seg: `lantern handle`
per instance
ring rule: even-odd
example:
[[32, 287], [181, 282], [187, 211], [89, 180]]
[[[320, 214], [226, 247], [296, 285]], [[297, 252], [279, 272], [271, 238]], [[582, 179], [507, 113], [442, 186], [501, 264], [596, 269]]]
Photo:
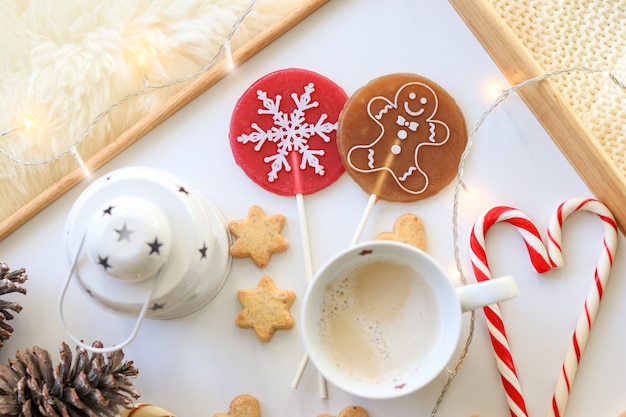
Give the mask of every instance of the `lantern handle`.
[[72, 262], [70, 270], [59, 297], [57, 306], [58, 310], [58, 314], [62, 327], [71, 340], [79, 346], [93, 353], [107, 353], [121, 350], [134, 340], [138, 333], [140, 327], [147, 313], [150, 302], [157, 286], [160, 281], [161, 274], [164, 264], [158, 271], [157, 276], [152, 287], [148, 293], [132, 330], [129, 336], [119, 344], [100, 348], [91, 346], [85, 343], [74, 335], [66, 323], [63, 306], [69, 285], [75, 273], [79, 258], [83, 248], [86, 236], [86, 231], [82, 237], [75, 256]]

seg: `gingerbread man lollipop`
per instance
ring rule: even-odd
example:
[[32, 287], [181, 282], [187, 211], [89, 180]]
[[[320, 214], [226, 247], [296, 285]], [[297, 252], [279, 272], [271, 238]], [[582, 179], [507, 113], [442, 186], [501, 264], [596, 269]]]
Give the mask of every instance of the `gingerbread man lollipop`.
[[337, 136], [337, 145], [347, 172], [371, 197], [354, 240], [358, 241], [366, 220], [373, 206], [378, 199], [390, 201], [407, 202], [424, 199], [437, 193], [451, 182], [456, 175], [460, 159], [467, 143], [467, 130], [463, 114], [453, 98], [441, 87], [432, 81], [419, 75], [402, 73], [383, 76], [373, 80], [353, 94], [346, 104], [340, 118]]

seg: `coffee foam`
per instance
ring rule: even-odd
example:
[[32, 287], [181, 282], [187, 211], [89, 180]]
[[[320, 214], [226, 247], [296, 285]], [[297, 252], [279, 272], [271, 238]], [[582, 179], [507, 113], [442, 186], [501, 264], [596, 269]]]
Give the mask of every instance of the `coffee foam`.
[[420, 366], [434, 348], [439, 337], [440, 317], [434, 291], [411, 267], [392, 262], [379, 260], [361, 266], [341, 276], [325, 288], [321, 309], [320, 334], [323, 346], [341, 370], [358, 379], [375, 382], [398, 382], [404, 380]]

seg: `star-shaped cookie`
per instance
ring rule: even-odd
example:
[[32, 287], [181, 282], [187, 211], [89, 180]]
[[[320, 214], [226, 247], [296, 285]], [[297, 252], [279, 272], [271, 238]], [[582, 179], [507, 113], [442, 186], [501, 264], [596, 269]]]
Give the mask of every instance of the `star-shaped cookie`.
[[414, 214], [409, 213], [401, 216], [396, 220], [393, 228], [393, 232], [384, 232], [380, 233], [376, 236], [376, 240], [390, 240], [397, 241], [414, 246], [426, 252], [426, 244], [424, 226], [422, 220]]
[[259, 206], [254, 205], [250, 207], [247, 218], [242, 220], [234, 220], [229, 223], [229, 230], [237, 239], [231, 247], [229, 252], [232, 256], [237, 258], [250, 257], [259, 268], [265, 267], [269, 262], [272, 254], [283, 252], [287, 250], [288, 246], [288, 242], [280, 233], [285, 223], [285, 217], [281, 214], [276, 214], [268, 217]]
[[256, 289], [254, 290], [243, 289], [238, 291], [237, 296], [243, 307], [235, 322], [238, 327], [245, 328], [254, 328], [258, 338], [263, 342], [269, 342], [276, 330], [281, 329], [285, 330], [290, 329], [294, 326], [294, 320], [289, 310], [295, 299], [295, 292], [288, 290], [278, 290], [272, 278], [268, 276], [264, 276], [260, 281]]

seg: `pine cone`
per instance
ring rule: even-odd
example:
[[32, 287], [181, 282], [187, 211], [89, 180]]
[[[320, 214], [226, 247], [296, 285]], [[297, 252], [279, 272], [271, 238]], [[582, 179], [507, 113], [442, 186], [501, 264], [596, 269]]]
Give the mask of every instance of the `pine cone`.
[[[24, 267], [13, 271], [12, 272], [7, 264], [2, 262], [0, 265], [0, 295], [16, 292], [26, 294], [26, 288], [19, 286], [26, 281], [28, 277], [25, 272]], [[22, 306], [14, 302], [11, 302], [0, 299], [0, 348], [3, 348], [3, 342], [9, 339], [14, 330], [6, 321], [14, 319], [14, 315], [10, 311], [18, 313], [22, 310]]]
[[[106, 354], [94, 353], [90, 357], [87, 350], [78, 346], [75, 360], [72, 365], [72, 354], [68, 345], [63, 342], [60, 347], [59, 363], [54, 369], [48, 352], [36, 346], [23, 352], [18, 351], [15, 359], [10, 359], [8, 364], [0, 364], [0, 417], [119, 417], [119, 407], [128, 408], [133, 407], [133, 400], [140, 396], [133, 386], [130, 379], [139, 373], [131, 361], [123, 362], [124, 355], [121, 350]], [[102, 347], [102, 343], [94, 342], [93, 347]]]

